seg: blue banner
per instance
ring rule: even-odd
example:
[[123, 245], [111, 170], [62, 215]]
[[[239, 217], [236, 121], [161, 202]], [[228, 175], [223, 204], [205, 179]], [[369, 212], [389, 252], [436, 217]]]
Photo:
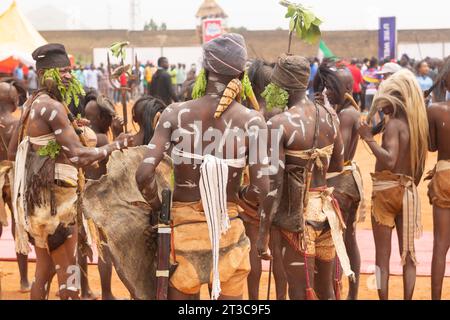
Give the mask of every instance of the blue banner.
[[379, 38], [379, 60], [390, 59], [396, 59], [397, 43], [397, 36], [396, 21], [396, 17], [380, 17]]

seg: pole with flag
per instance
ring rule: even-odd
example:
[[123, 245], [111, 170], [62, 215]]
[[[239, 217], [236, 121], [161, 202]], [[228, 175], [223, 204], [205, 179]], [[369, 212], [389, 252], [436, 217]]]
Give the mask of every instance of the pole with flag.
[[322, 39], [319, 46], [318, 58], [320, 61], [321, 62], [326, 58], [336, 58], [336, 57], [333, 53], [328, 47]]

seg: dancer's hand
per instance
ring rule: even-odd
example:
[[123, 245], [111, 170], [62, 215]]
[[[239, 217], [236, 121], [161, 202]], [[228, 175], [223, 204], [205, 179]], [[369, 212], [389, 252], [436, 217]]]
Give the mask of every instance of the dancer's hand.
[[259, 235], [258, 237], [257, 244], [257, 248], [258, 256], [263, 260], [272, 260], [272, 257], [269, 248], [269, 241], [270, 237], [268, 233], [267, 235]]
[[77, 117], [76, 122], [78, 126], [78, 127], [82, 127], [89, 126], [90, 125], [90, 121], [88, 119], [82, 118], [78, 118]]
[[361, 121], [360, 126], [358, 130], [358, 132], [360, 136], [363, 140], [368, 141], [374, 140], [372, 132], [372, 129], [365, 121]]
[[128, 147], [133, 145], [134, 139], [133, 135], [131, 134], [127, 134], [123, 133], [119, 135], [115, 141], [118, 146], [118, 147], [120, 150], [128, 148]]
[[113, 120], [111, 125], [111, 129], [114, 137], [116, 137], [120, 135], [123, 131], [124, 127], [124, 119], [118, 116], [116, 116]]

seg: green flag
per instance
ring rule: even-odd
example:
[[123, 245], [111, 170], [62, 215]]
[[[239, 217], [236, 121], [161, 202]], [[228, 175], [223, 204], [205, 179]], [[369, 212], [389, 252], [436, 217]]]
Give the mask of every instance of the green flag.
[[320, 43], [318, 57], [321, 62], [324, 58], [334, 58], [336, 57], [332, 52], [327, 46], [323, 40], [321, 40]]

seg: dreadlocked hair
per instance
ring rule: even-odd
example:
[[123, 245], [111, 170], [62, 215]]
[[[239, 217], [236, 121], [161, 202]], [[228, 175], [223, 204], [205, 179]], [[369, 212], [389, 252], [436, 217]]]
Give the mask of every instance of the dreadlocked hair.
[[316, 75], [313, 81], [313, 87], [314, 91], [319, 93], [323, 92], [325, 88], [334, 92], [336, 97], [338, 98], [338, 105], [344, 105], [345, 101], [346, 88], [342, 82], [339, 78], [338, 74], [338, 70], [336, 67], [332, 66], [322, 63], [319, 67]]
[[431, 93], [435, 91], [444, 92], [446, 91], [445, 85], [446, 87], [446, 79], [448, 76], [450, 72], [450, 56], [448, 56], [445, 60], [443, 65], [439, 72], [433, 85], [430, 89], [425, 92], [425, 98], [428, 98], [431, 94]]
[[162, 113], [166, 108], [166, 104], [162, 100], [155, 98], [151, 96], [144, 96], [136, 101], [134, 107], [135, 114], [137, 113], [141, 114], [139, 126], [144, 130], [144, 145], [148, 145], [153, 137], [155, 129], [153, 125], [155, 118], [158, 113]]
[[273, 65], [269, 64], [262, 60], [255, 60], [250, 66], [247, 72], [248, 72], [249, 79], [254, 89], [256, 94], [263, 92], [265, 88], [270, 82], [271, 72], [269, 72], [268, 68], [273, 69]]
[[394, 110], [393, 114], [394, 118], [399, 112], [403, 112], [407, 118], [410, 136], [410, 157], [412, 172], [415, 179], [419, 178], [423, 171], [428, 151], [429, 135], [429, 128], [425, 103], [421, 89], [415, 75], [409, 70], [403, 69], [382, 82], [377, 93], [374, 98], [373, 104], [367, 119], [369, 123], [373, 116], [381, 109], [388, 106], [392, 106]]

